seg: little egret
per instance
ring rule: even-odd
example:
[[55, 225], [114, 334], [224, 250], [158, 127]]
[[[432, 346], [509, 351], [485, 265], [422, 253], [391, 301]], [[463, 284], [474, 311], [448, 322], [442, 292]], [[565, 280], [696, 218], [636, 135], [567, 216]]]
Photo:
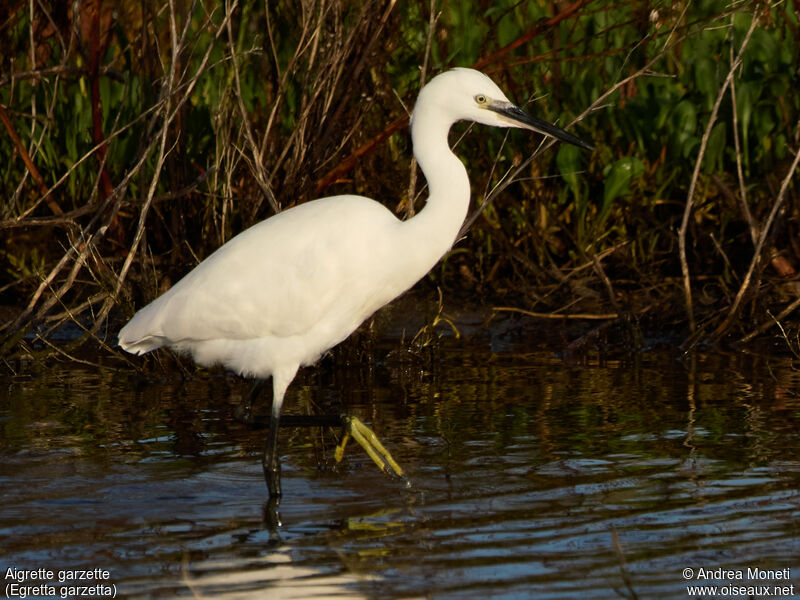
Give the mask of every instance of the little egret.
[[[451, 247], [466, 216], [470, 199], [470, 184], [465, 167], [448, 146], [448, 133], [455, 121], [468, 120], [492, 126], [524, 128], [591, 150], [589, 145], [561, 129], [530, 115], [512, 103], [488, 76], [471, 69], [457, 68], [434, 77], [420, 92], [411, 120], [413, 151], [430, 189], [426, 205], [417, 215], [403, 222], [380, 203], [357, 195], [339, 195], [307, 202], [279, 213], [243, 231], [211, 254], [164, 294], [137, 312], [119, 333], [119, 346], [138, 355], [165, 346], [190, 355], [201, 366], [220, 364], [258, 382], [272, 376], [273, 399], [263, 465], [270, 498], [281, 496], [277, 448], [278, 428], [284, 395], [299, 367], [314, 364], [324, 352], [346, 339], [369, 316], [418, 282]], [[375, 435], [360, 423], [351, 433], [361, 441]], [[377, 452], [388, 457], [380, 445]]]

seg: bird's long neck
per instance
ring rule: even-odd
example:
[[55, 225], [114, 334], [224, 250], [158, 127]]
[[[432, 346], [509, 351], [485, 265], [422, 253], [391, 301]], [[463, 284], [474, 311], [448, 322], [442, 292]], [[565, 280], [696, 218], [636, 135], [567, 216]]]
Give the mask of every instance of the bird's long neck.
[[417, 110], [414, 116], [411, 129], [414, 154], [427, 181], [429, 192], [425, 207], [415, 216], [403, 224], [410, 258], [420, 260], [420, 266], [426, 272], [451, 248], [468, 211], [470, 196], [470, 184], [465, 167], [450, 149], [448, 143], [448, 133], [452, 122], [435, 110]]

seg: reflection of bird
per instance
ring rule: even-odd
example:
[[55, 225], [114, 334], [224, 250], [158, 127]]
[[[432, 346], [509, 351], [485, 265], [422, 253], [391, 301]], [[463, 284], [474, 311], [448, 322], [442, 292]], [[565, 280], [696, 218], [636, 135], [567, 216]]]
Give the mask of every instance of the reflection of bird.
[[509, 101], [488, 77], [471, 69], [455, 69], [436, 76], [421, 90], [412, 118], [411, 131], [415, 155], [431, 190], [425, 208], [408, 221], [401, 221], [379, 203], [361, 196], [343, 195], [314, 200], [288, 209], [242, 232], [212, 254], [163, 295], [139, 311], [119, 333], [119, 346], [137, 355], [165, 346], [190, 354], [199, 365], [221, 364], [243, 375], [261, 379], [272, 376], [273, 402], [264, 466], [270, 497], [280, 495], [277, 431], [284, 393], [301, 365], [312, 365], [325, 351], [347, 338], [367, 317], [419, 281], [451, 247], [468, 211], [470, 186], [465, 167], [448, 147], [448, 129], [460, 119], [501, 127], [519, 127], [543, 133], [587, 149], [592, 147], [562, 130], [527, 114]]

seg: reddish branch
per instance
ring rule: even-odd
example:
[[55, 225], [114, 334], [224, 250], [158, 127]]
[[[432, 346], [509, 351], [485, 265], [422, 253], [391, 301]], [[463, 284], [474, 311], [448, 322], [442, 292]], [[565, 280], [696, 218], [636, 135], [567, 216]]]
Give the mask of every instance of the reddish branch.
[[89, 76], [91, 85], [92, 119], [93, 123], [92, 134], [93, 141], [97, 146], [97, 157], [100, 164], [100, 181], [99, 198], [102, 203], [113, 191], [113, 184], [106, 168], [107, 145], [103, 131], [102, 120], [102, 107], [99, 86], [100, 62], [107, 49], [109, 39], [107, 22], [104, 33], [101, 33], [102, 0], [93, 0], [89, 7], [91, 22], [89, 34], [90, 50]]
[[54, 199], [49, 194], [49, 190], [41, 174], [36, 167], [34, 163], [12, 123], [4, 106], [0, 103], [0, 119], [5, 127], [14, 145], [19, 153], [29, 172], [36, 183], [41, 193], [52, 212], [57, 215], [62, 215], [63, 211]]
[[337, 182], [343, 175], [351, 170], [356, 164], [359, 158], [371, 152], [386, 139], [391, 135], [404, 127], [408, 121], [408, 116], [404, 115], [391, 123], [379, 134], [371, 140], [360, 147], [325, 175], [317, 181], [316, 192], [319, 193], [331, 185]]
[[543, 32], [553, 27], [562, 21], [570, 17], [579, 9], [590, 2], [592, 0], [578, 0], [560, 12], [552, 17], [543, 21], [537, 26], [533, 28], [504, 47], [476, 61], [472, 67], [479, 70], [491, 64], [496, 63], [512, 51], [538, 36]]

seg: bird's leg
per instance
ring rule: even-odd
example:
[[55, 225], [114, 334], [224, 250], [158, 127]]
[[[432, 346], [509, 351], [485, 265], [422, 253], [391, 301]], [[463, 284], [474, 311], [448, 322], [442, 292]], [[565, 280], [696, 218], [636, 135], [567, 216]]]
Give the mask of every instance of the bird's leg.
[[342, 440], [335, 450], [335, 458], [338, 463], [342, 460], [345, 448], [350, 436], [360, 444], [380, 469], [387, 474], [395, 474], [400, 477], [405, 477], [404, 471], [394, 459], [389, 452], [381, 443], [375, 433], [358, 418], [353, 416], [343, 415], [342, 422], [344, 433]]
[[278, 508], [280, 501], [280, 497], [270, 497], [266, 502], [263, 508], [263, 522], [265, 526], [269, 531], [270, 535], [269, 544], [275, 546], [281, 545], [281, 539], [277, 529], [282, 525]]
[[264, 454], [262, 460], [262, 465], [270, 498], [280, 498], [281, 494], [280, 471], [280, 462], [278, 452], [278, 437], [281, 409], [287, 387], [296, 373], [298, 366], [294, 366], [273, 372], [272, 376], [273, 390], [273, 395], [269, 426]]
[[278, 498], [281, 496], [280, 473], [280, 463], [277, 449], [280, 415], [280, 403], [273, 397], [273, 401], [265, 450], [262, 461], [263, 470], [270, 499]]
[[[280, 481], [280, 466], [277, 453], [277, 446], [281, 404], [282, 404], [282, 396], [279, 398], [273, 397], [273, 403], [269, 421], [267, 438], [262, 460], [262, 465], [271, 503], [269, 505], [272, 512], [277, 515], [276, 509], [281, 494]], [[256, 379], [251, 389], [243, 398], [236, 411], [236, 416], [247, 425], [254, 426], [261, 424], [252, 411], [253, 402], [258, 398], [266, 383], [265, 379]], [[277, 521], [277, 517], [273, 520]]]

